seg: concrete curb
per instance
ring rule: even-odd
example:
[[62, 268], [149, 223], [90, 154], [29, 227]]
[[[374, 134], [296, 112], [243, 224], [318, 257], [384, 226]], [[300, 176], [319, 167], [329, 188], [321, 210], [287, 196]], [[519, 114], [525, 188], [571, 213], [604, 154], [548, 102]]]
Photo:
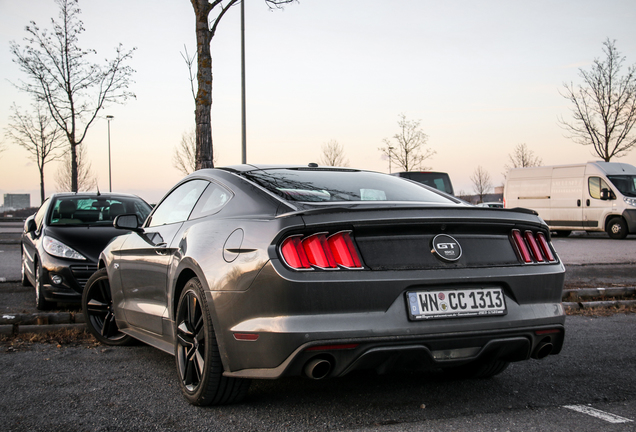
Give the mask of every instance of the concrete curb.
[[63, 329], [81, 329], [85, 328], [85, 320], [82, 313], [63, 312], [59, 313], [14, 314], [6, 313], [0, 316], [0, 334], [5, 335], [11, 335], [29, 333], [45, 333], [51, 331], [57, 331]]

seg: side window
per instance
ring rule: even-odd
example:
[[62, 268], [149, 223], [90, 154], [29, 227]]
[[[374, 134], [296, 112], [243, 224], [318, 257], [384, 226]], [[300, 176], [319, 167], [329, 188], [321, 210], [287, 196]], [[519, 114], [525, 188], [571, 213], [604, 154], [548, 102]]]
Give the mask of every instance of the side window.
[[149, 225], [150, 227], [180, 222], [187, 220], [199, 198], [209, 183], [203, 180], [192, 180], [181, 185], [170, 193], [158, 206], [152, 215]]
[[47, 211], [49, 207], [50, 202], [48, 198], [47, 198], [41, 206], [35, 215], [34, 220], [39, 231], [40, 227], [41, 228], [43, 220]]
[[218, 184], [210, 183], [196, 205], [189, 219], [194, 219], [213, 214], [219, 212], [233, 196], [231, 192]]
[[588, 182], [588, 187], [590, 196], [595, 199], [601, 199], [600, 191], [603, 189], [607, 189], [612, 191], [608, 184], [602, 179], [598, 177], [589, 177]]

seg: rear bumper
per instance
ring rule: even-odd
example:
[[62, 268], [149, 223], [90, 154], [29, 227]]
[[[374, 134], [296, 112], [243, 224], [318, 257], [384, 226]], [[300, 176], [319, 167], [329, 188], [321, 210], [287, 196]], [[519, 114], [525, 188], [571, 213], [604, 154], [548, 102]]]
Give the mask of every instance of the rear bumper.
[[329, 365], [329, 371], [324, 377], [339, 377], [355, 370], [372, 369], [380, 373], [399, 368], [414, 370], [448, 368], [478, 360], [495, 359], [511, 362], [527, 360], [532, 357], [539, 358], [549, 354], [558, 354], [562, 349], [564, 337], [564, 324], [552, 324], [552, 325], [523, 328], [508, 331], [466, 332], [459, 334], [445, 334], [426, 337], [418, 336], [402, 336], [379, 338], [358, 338], [325, 340], [302, 345], [278, 367], [245, 369], [233, 372], [226, 371], [224, 375], [229, 377], [263, 379], [273, 379], [285, 376], [311, 375], [307, 368], [316, 360], [326, 361]]
[[[301, 275], [304, 281], [284, 279], [269, 265], [264, 268], [249, 289], [243, 292], [209, 291], [207, 301], [215, 307], [215, 329], [224, 365], [225, 375], [248, 378], [275, 378], [302, 374], [306, 363], [315, 358], [329, 358], [333, 365], [329, 376], [341, 376], [355, 369], [370, 368], [383, 370], [393, 363], [411, 362], [420, 366], [441, 367], [451, 366], [486, 357], [514, 361], [527, 360], [546, 338], [552, 345], [551, 354], [559, 353], [563, 342], [565, 315], [561, 303], [564, 269], [561, 265], [527, 266], [430, 272], [431, 280], [422, 276], [427, 272], [378, 272], [364, 280], [344, 281], [342, 275], [331, 283], [309, 279], [319, 275]], [[444, 287], [457, 288], [495, 285], [503, 288], [508, 314], [501, 316], [464, 317], [417, 321], [411, 321], [408, 316], [406, 292]], [[342, 345], [333, 349], [323, 349], [331, 345]], [[410, 280], [409, 275], [420, 276]]]

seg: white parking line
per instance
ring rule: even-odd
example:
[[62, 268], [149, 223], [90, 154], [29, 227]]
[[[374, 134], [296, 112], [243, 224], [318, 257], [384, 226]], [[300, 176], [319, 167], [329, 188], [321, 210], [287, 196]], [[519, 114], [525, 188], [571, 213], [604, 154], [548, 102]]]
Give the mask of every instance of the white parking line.
[[610, 423], [616, 423], [614, 424], [633, 422], [633, 420], [609, 413], [588, 406], [580, 405], [568, 405], [563, 407], [569, 409], [601, 419]]

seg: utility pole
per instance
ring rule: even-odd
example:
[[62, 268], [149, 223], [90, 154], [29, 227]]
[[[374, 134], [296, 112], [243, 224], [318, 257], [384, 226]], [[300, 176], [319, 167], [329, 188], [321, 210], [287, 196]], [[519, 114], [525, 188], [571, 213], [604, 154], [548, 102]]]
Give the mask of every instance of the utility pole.
[[241, 79], [242, 101], [242, 163], [247, 164], [246, 149], [246, 101], [245, 68], [245, 15], [244, 8], [245, 0], [241, 0]]

